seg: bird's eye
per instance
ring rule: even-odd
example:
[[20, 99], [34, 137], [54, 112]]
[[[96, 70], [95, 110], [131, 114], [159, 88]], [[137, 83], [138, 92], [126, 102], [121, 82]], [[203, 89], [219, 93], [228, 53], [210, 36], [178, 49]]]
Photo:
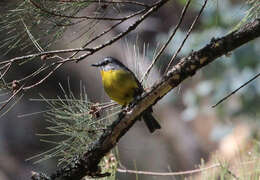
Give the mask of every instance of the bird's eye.
[[107, 59], [104, 63], [104, 65], [110, 64], [109, 63], [109, 61]]

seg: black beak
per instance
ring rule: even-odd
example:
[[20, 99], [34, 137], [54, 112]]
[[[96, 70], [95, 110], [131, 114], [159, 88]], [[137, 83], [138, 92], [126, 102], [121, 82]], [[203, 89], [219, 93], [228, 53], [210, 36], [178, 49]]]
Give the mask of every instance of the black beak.
[[91, 64], [91, 66], [98, 67], [100, 66], [100, 63], [94, 63], [96, 64]]

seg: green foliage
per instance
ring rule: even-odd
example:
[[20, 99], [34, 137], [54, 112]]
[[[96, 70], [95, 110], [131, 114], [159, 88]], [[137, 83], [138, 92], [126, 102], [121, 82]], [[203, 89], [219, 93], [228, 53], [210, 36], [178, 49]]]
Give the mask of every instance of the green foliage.
[[58, 1], [44, 0], [26, 0], [24, 1], [20, 1], [16, 4], [13, 4], [9, 6], [7, 11], [0, 15], [0, 33], [7, 35], [0, 40], [1, 44], [0, 49], [9, 49], [4, 53], [8, 53], [15, 48], [25, 52], [29, 52], [33, 51], [31, 42], [24, 27], [23, 22], [25, 23], [29, 31], [33, 33], [33, 35], [38, 42], [46, 50], [52, 44], [62, 37], [63, 33], [70, 27], [84, 21], [81, 19], [67, 18], [72, 17], [79, 13], [83, 9], [87, 7], [91, 4], [89, 1], [73, 1], [66, 3]]
[[[103, 158], [103, 159], [100, 163], [101, 169], [102, 167], [102, 172], [100, 173], [105, 173], [107, 172], [111, 174], [111, 176], [105, 177], [100, 180], [115, 180], [116, 178], [116, 173], [117, 167], [118, 165], [117, 160], [113, 153], [111, 153], [109, 154]], [[98, 179], [100, 179], [99, 177]]]
[[240, 28], [240, 27], [248, 22], [260, 17], [260, 1], [258, 0], [247, 0], [246, 2], [248, 6], [248, 9], [244, 17], [241, 21], [236, 27], [237, 29]]
[[[112, 103], [108, 103], [100, 104], [95, 104], [89, 101], [84, 90], [81, 91], [79, 100], [74, 96], [70, 89], [68, 95], [65, 91], [61, 85], [61, 88], [64, 94], [64, 98], [59, 97], [56, 99], [46, 99], [42, 96], [42, 101], [45, 101], [49, 106], [49, 110], [46, 114], [47, 120], [51, 125], [47, 129], [51, 132], [47, 134], [37, 134], [40, 136], [44, 137], [41, 141], [54, 145], [54, 147], [43, 153], [35, 156], [29, 159], [41, 158], [35, 162], [40, 162], [52, 158], [58, 158], [58, 165], [63, 165], [67, 164], [71, 162], [75, 156], [81, 156], [94, 141], [98, 139], [98, 138], [106, 127], [111, 123], [110, 120], [119, 112], [114, 110], [119, 107], [112, 108], [105, 110], [101, 110]], [[103, 115], [105, 116], [100, 116], [100, 111]], [[105, 115], [103, 114], [109, 113], [109, 115]]]
[[[252, 143], [255, 144], [247, 151], [246, 152], [238, 150], [236, 154], [237, 155], [230, 159], [227, 157], [224, 159], [223, 155], [219, 154], [219, 152], [214, 155], [213, 159], [211, 159], [211, 163], [204, 163], [203, 159], [200, 165], [200, 172], [198, 176], [198, 174], [190, 177], [189, 179], [194, 180], [192, 179], [213, 180], [232, 180], [237, 179], [258, 180], [259, 178], [259, 172], [260, 162], [258, 156], [259, 158], [259, 147], [256, 143]], [[256, 147], [254, 150], [254, 146]]]

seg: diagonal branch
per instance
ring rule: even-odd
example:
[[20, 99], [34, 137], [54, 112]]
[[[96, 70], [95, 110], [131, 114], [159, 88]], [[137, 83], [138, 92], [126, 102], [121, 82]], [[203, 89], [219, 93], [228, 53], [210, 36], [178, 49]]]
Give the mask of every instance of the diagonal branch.
[[214, 108], [220, 104], [224, 101], [228, 99], [229, 97], [233, 95], [242, 88], [249, 84], [251, 82], [258, 78], [260, 75], [260, 73], [259, 73], [252, 78], [246, 82], [236, 89], [220, 100], [215, 104], [211, 107]]
[[82, 158], [76, 158], [73, 163], [55, 172], [49, 177], [41, 173], [34, 173], [31, 179], [44, 180], [53, 180], [59, 178], [66, 180], [73, 179], [80, 179], [86, 175], [95, 176], [99, 175], [99, 170], [98, 165], [100, 161], [117, 143], [120, 139], [132, 126], [135, 122], [138, 116], [147, 109], [158, 102], [162, 97], [189, 77], [195, 75], [196, 72], [219, 57], [224, 55], [250, 41], [254, 40], [260, 36], [260, 19], [258, 19], [253, 22], [246, 25], [239, 30], [233, 32], [223, 37], [217, 39], [213, 38], [210, 43], [201, 49], [193, 52], [189, 56], [185, 57], [166, 74], [161, 81], [154, 85], [150, 91], [144, 94], [136, 104], [131, 107], [129, 111], [122, 111], [119, 115], [118, 119], [114, 121], [112, 125], [106, 129], [102, 135], [83, 156]]

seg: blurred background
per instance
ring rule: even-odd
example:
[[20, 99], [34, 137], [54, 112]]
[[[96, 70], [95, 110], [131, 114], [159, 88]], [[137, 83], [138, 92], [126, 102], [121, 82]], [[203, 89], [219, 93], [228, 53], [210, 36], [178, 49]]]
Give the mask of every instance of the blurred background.
[[[162, 172], [171, 172], [188, 170], [198, 168], [200, 164], [206, 165], [218, 162], [223, 159], [231, 164], [231, 169], [239, 174], [237, 166], [232, 167], [234, 163], [257, 159], [259, 146], [258, 136], [259, 132], [260, 106], [260, 78], [255, 80], [232, 96], [226, 101], [214, 108], [212, 107], [216, 102], [260, 72], [260, 40], [258, 39], [215, 61], [173, 90], [154, 106], [154, 114], [163, 128], [151, 135], [142, 122], [137, 122], [134, 126], [119, 142], [118, 149], [121, 164], [128, 169]], [[186, 0], [175, 0], [168, 3], [146, 20], [134, 31], [125, 38], [117, 42], [94, 55], [78, 63], [67, 64], [41, 85], [29, 92], [6, 114], [0, 118], [0, 180], [18, 180], [29, 179], [31, 171], [53, 172], [56, 168], [57, 162], [53, 159], [36, 164], [25, 159], [50, 149], [51, 145], [40, 141], [41, 137], [35, 134], [47, 132], [46, 128], [47, 124], [45, 113], [37, 113], [49, 108], [48, 104], [30, 99], [39, 99], [41, 94], [47, 98], [54, 98], [58, 95], [62, 96], [63, 92], [60, 88], [59, 83], [67, 90], [69, 81], [71, 90], [77, 97], [80, 92], [80, 80], [85, 87], [89, 99], [94, 102], [105, 102], [109, 101], [101, 85], [100, 73], [89, 65], [107, 56], [114, 56], [130, 67], [140, 78], [151, 62], [154, 55], [167, 39], [178, 21], [182, 9]], [[197, 50], [209, 43], [213, 37], [220, 37], [232, 31], [245, 15], [249, 7], [244, 0], [209, 1], [193, 32], [180, 52], [179, 57], [187, 55], [193, 50]], [[167, 63], [182, 41], [193, 20], [202, 6], [203, 1], [194, 1], [174, 39], [156, 65], [145, 84], [149, 87], [161, 78]], [[86, 37], [77, 38], [82, 32], [80, 25], [66, 30], [64, 37], [49, 49], [59, 49], [79, 47]], [[22, 66], [24, 68], [14, 67], [6, 80], [11, 81], [27, 74], [39, 66], [39, 61], [33, 61]], [[16, 50], [4, 56], [8, 48], [2, 48], [0, 54], [1, 61], [24, 54], [24, 52]], [[157, 177], [144, 175], [138, 175], [138, 179], [146, 180], [151, 179], [183, 179], [184, 176]], [[109, 14], [119, 13], [126, 14], [134, 10], [128, 7], [109, 8]], [[0, 1], [0, 12], [6, 12], [15, 1]], [[117, 179], [137, 179], [135, 174], [117, 173]], [[111, 36], [124, 30], [127, 24], [122, 24], [108, 35]], [[106, 21], [99, 23], [99, 31], [111, 26], [110, 22]], [[91, 14], [91, 8], [81, 12], [81, 14]], [[9, 34], [2, 31], [0, 35], [1, 40]], [[191, 177], [195, 179], [201, 179], [200, 173]], [[0, 97], [2, 101], [6, 99], [4, 92]], [[31, 31], [38, 36], [37, 32]]]

